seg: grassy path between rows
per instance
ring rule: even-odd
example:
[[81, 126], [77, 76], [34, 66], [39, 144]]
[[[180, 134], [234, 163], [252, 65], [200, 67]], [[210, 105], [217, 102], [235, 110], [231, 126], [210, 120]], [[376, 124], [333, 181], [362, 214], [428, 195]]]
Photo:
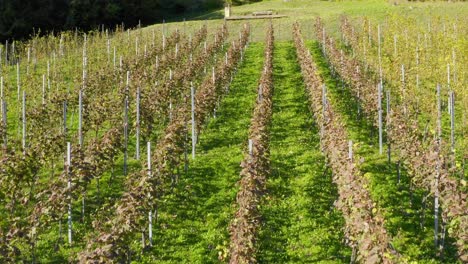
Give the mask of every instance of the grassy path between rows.
[[263, 225], [260, 233], [259, 258], [259, 263], [306, 263], [310, 262], [333, 263], [349, 262], [350, 250], [343, 243], [343, 230], [344, 221], [339, 212], [335, 209], [333, 204], [337, 194], [336, 186], [332, 182], [331, 172], [326, 166], [324, 157], [320, 151], [318, 130], [313, 124], [312, 116], [308, 109], [308, 103], [304, 90], [304, 86], [293, 42], [275, 44], [274, 67], [274, 83], [273, 114], [270, 143], [272, 172], [267, 181], [267, 193], [260, 210], [263, 218]]
[[235, 209], [234, 204], [237, 188], [236, 184], [239, 179], [240, 166], [248, 136], [248, 129], [256, 95], [256, 88], [263, 64], [263, 53], [264, 45], [260, 43], [251, 43], [245, 54], [245, 60], [240, 67], [231, 85], [231, 92], [223, 99], [216, 114], [216, 118], [212, 118], [200, 136], [195, 160], [191, 160], [187, 174], [183, 174], [171, 195], [167, 196], [160, 206], [160, 213], [158, 221], [154, 229], [154, 246], [139, 262], [150, 263], [217, 263], [219, 258], [225, 256], [229, 249], [229, 238], [228, 227]]
[[[366, 118], [358, 114], [359, 102], [352, 94], [349, 88], [340, 81], [338, 76], [333, 76], [330, 66], [324, 58], [320, 47], [317, 42], [310, 42], [308, 46], [319, 68], [319, 72], [327, 86], [331, 101], [342, 116], [348, 131], [350, 138], [354, 142], [355, 153], [363, 159], [360, 169], [369, 180], [370, 184], [369, 188], [373, 200], [381, 210], [385, 219], [385, 227], [392, 237], [391, 246], [404, 256], [408, 262], [416, 260], [420, 263], [456, 263], [456, 250], [452, 244], [454, 239], [447, 237], [446, 246], [443, 260], [437, 257], [433, 241], [434, 224], [433, 209], [433, 198], [425, 191], [412, 186], [410, 178], [402, 166], [398, 166], [398, 157], [393, 155], [389, 164], [386, 151], [383, 155], [379, 155], [378, 131]], [[383, 150], [387, 150], [386, 144]], [[426, 195], [427, 200], [423, 201]]]

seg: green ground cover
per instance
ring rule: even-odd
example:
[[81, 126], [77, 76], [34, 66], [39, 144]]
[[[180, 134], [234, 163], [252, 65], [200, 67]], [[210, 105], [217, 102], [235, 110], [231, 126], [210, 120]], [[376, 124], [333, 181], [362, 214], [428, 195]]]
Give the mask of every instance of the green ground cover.
[[234, 204], [237, 191], [236, 183], [239, 179], [240, 165], [248, 135], [248, 129], [256, 95], [256, 87], [263, 63], [263, 53], [264, 45], [260, 43], [254, 43], [249, 45], [245, 55], [245, 60], [239, 69], [230, 87], [230, 93], [223, 99], [216, 114], [216, 118], [212, 118], [200, 136], [195, 160], [191, 160], [187, 173], [181, 176], [179, 183], [160, 205], [160, 215], [154, 231], [155, 247], [144, 255], [142, 262], [181, 263], [216, 263], [219, 256], [223, 257], [229, 250], [229, 241], [228, 226], [235, 209]]
[[297, 60], [294, 45], [290, 42], [281, 42], [276, 44], [274, 58], [274, 83], [273, 114], [270, 145], [271, 155], [272, 173], [267, 180], [267, 193], [260, 211], [264, 221], [260, 235], [260, 246], [259, 261], [263, 263], [344, 263], [349, 262], [350, 250], [344, 243], [343, 236], [343, 229], [344, 221], [340, 213], [333, 205], [337, 195], [336, 187], [332, 182], [332, 172], [326, 167], [325, 159], [320, 150], [318, 129], [313, 124], [312, 116], [309, 111], [301, 73]]
[[308, 46], [319, 68], [320, 73], [329, 91], [330, 99], [342, 116], [351, 139], [356, 149], [356, 154], [363, 159], [360, 169], [369, 180], [370, 184], [369, 188], [372, 200], [376, 203], [386, 220], [385, 225], [392, 238], [392, 246], [408, 260], [413, 261], [417, 260], [421, 263], [433, 263], [437, 262], [456, 263], [456, 248], [452, 245], [453, 239], [447, 238], [444, 256], [442, 260], [437, 257], [433, 239], [434, 228], [433, 205], [433, 198], [426, 191], [411, 186], [410, 179], [403, 167], [399, 165], [398, 157], [393, 155], [390, 162], [388, 161], [385, 144], [383, 156], [379, 154], [378, 131], [363, 115], [358, 113], [359, 103], [349, 89], [338, 77], [333, 74], [328, 63], [324, 57], [321, 48], [317, 42], [309, 42]]

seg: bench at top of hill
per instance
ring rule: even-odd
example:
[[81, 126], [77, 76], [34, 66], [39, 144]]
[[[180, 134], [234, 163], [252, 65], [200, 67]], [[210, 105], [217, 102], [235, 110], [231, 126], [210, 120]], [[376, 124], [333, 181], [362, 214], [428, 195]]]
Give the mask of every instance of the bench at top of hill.
[[273, 15], [273, 11], [256, 11], [251, 13], [253, 14], [251, 15], [256, 16], [269, 15]]
[[229, 20], [241, 20], [258, 19], [273, 19], [287, 17], [286, 15], [259, 15], [253, 16], [255, 15], [251, 15], [247, 16], [232, 16], [224, 19]]

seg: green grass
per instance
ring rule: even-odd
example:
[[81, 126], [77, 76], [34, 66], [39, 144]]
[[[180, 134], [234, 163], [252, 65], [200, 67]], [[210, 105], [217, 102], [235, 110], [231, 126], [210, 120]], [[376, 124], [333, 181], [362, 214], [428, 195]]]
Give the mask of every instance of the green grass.
[[350, 249], [343, 244], [343, 232], [344, 220], [333, 204], [337, 194], [336, 186], [332, 182], [331, 172], [326, 166], [324, 157], [320, 150], [318, 129], [314, 126], [309, 110], [304, 86], [293, 43], [276, 43], [274, 58], [274, 83], [273, 114], [270, 143], [272, 172], [267, 181], [267, 194], [261, 207], [261, 214], [264, 220], [260, 234], [259, 259], [260, 263], [304, 263], [308, 262], [329, 263], [349, 263]]
[[248, 129], [255, 99], [255, 93], [263, 62], [263, 55], [264, 44], [250, 44], [246, 52], [245, 60], [238, 71], [231, 86], [229, 95], [223, 99], [217, 112], [217, 117], [210, 120], [207, 127], [200, 136], [195, 160], [191, 160], [187, 174], [183, 174], [174, 190], [164, 200], [160, 207], [160, 215], [154, 231], [154, 247], [137, 262], [158, 263], [215, 263], [218, 259], [218, 254], [228, 253], [229, 241], [228, 227], [235, 210], [234, 204], [237, 191], [236, 183], [239, 179], [240, 166], [248, 136]]
[[[445, 18], [463, 17], [468, 11], [468, 5], [462, 2], [448, 3], [444, 1], [428, 2], [409, 2], [397, 0], [390, 1], [374, 0], [334, 1], [308, 0], [270, 0], [239, 6], [232, 7], [232, 15], [237, 16], [248, 15], [255, 11], [260, 11], [269, 10], [288, 17], [273, 20], [275, 26], [276, 36], [278, 40], [291, 40], [291, 24], [295, 21], [300, 21], [303, 26], [303, 33], [310, 34], [315, 17], [319, 16], [324, 19], [330, 32], [338, 36], [339, 22], [339, 15], [344, 14], [352, 16], [369, 16], [371, 20], [383, 22], [390, 14], [395, 13], [402, 15], [416, 17], [418, 22], [425, 23], [427, 17], [434, 16], [439, 16]], [[224, 9], [212, 10], [205, 13], [200, 13], [188, 14], [179, 18], [179, 22], [166, 23], [168, 27], [183, 27], [185, 23], [181, 22], [184, 16], [187, 21], [194, 22], [201, 20], [210, 20], [208, 25], [213, 27], [224, 22]], [[269, 20], [265, 19], [260, 19], [256, 20], [234, 21], [228, 21], [228, 25], [237, 28], [248, 21], [251, 25], [253, 34], [252, 41], [263, 41], [265, 37], [265, 27]], [[395, 5], [394, 6], [394, 2], [399, 2]], [[154, 25], [147, 28], [155, 27]], [[279, 34], [280, 31], [284, 33]]]
[[416, 260], [420, 263], [432, 263], [437, 262], [456, 263], [456, 249], [453, 244], [454, 240], [449, 237], [446, 242], [445, 257], [442, 261], [436, 257], [433, 241], [433, 198], [428, 196], [428, 200], [425, 204], [426, 209], [422, 212], [423, 204], [423, 197], [428, 195], [426, 191], [412, 187], [407, 173], [400, 166], [400, 177], [398, 177], [398, 157], [392, 156], [392, 161], [388, 163], [387, 154], [379, 155], [378, 136], [377, 129], [363, 116], [358, 114], [359, 103], [347, 86], [343, 85], [338, 76], [333, 76], [328, 63], [323, 57], [321, 48], [317, 42], [312, 42], [308, 45], [317, 64], [321, 75], [325, 82], [330, 93], [330, 100], [343, 117], [348, 132], [356, 147], [356, 154], [364, 159], [364, 163], [359, 166], [361, 170], [370, 183], [369, 189], [373, 200], [385, 218], [385, 226], [392, 239], [391, 245], [406, 258], [412, 261]]
[[[292, 43], [278, 43], [275, 56], [275, 88], [271, 151], [273, 173], [268, 179], [268, 192], [261, 206], [264, 223], [260, 236], [259, 259], [263, 262], [347, 262], [351, 251], [343, 245], [343, 220], [332, 204], [337, 194], [319, 147], [319, 139], [309, 112], [298, 65]], [[134, 261], [152, 263], [156, 262], [181, 263], [217, 262], [219, 253], [227, 253], [229, 237], [227, 228], [235, 209], [234, 202], [237, 191], [236, 183], [239, 179], [240, 164], [244, 152], [257, 83], [261, 70], [263, 58], [263, 44], [252, 43], [247, 52], [246, 59], [232, 85], [232, 91], [221, 104], [216, 119], [212, 119], [201, 136], [196, 159], [190, 162], [189, 170], [160, 205], [159, 219], [154, 228], [154, 247], [143, 254], [138, 253]], [[422, 199], [428, 193], [411, 187], [409, 178], [403, 169], [398, 181], [395, 159], [391, 164], [378, 154], [376, 130], [364, 118], [357, 118], [356, 110], [358, 105], [347, 90], [340, 90], [340, 83], [330, 72], [315, 43], [310, 45], [331, 92], [333, 102], [344, 116], [350, 136], [359, 146], [358, 154], [366, 160], [361, 169], [369, 179], [372, 197], [387, 220], [386, 227], [393, 238], [392, 245], [407, 258], [423, 262], [438, 262], [432, 244], [433, 222], [431, 196], [424, 212], [421, 211]], [[272, 0], [233, 8], [233, 15], [243, 15], [262, 10], [270, 10], [288, 17], [274, 21], [276, 40], [291, 40], [291, 24], [298, 19], [302, 24], [302, 31], [307, 39], [314, 38], [313, 21], [317, 15], [324, 18], [328, 31], [338, 37], [339, 15], [368, 16], [373, 20], [382, 21], [390, 14], [397, 13], [418, 18], [418, 22], [424, 23], [426, 17], [435, 16], [458, 18], [468, 13], [468, 4], [437, 2], [415, 3], [403, 2], [393, 6], [391, 2], [373, 0], [361, 1]], [[66, 237], [66, 221], [63, 217], [62, 240], [58, 241], [58, 222], [46, 226], [47, 230], [40, 230], [41, 237], [36, 249], [38, 261], [46, 263], [64, 263], [70, 254], [85, 247], [83, 236], [90, 233], [90, 224], [94, 218], [93, 214], [115, 203], [123, 191], [122, 154], [115, 159], [114, 185], [108, 185], [112, 172], [108, 171], [101, 178], [101, 192], [98, 199], [95, 180], [88, 190], [87, 211], [85, 223], [74, 222], [76, 244], [70, 248], [63, 242]], [[8, 102], [8, 128], [10, 144], [18, 138], [18, 103], [16, 99], [16, 66], [4, 66], [5, 92]], [[207, 23], [211, 30], [223, 23], [223, 10], [188, 15], [188, 23], [179, 22], [167, 23], [165, 31], [169, 33], [177, 27], [187, 33], [196, 31], [205, 19], [214, 19]], [[264, 41], [266, 20], [229, 21], [230, 40], [238, 37], [237, 32], [243, 23], [250, 22], [252, 29], [252, 41]], [[80, 75], [80, 50], [74, 66], [72, 59], [58, 62], [57, 74], [63, 73], [60, 89], [64, 89], [73, 82], [73, 75]], [[40, 100], [40, 87], [32, 87], [24, 77], [25, 64], [22, 64], [22, 85], [28, 91], [27, 108], [37, 105]], [[129, 144], [130, 171], [138, 170], [141, 164], [132, 158], [134, 151], [133, 137]], [[46, 60], [43, 55], [39, 57], [38, 67], [33, 75], [38, 79], [44, 73]], [[454, 249], [449, 238], [445, 262], [455, 263]], [[40, 172], [41, 186], [48, 182], [52, 169], [44, 167]], [[77, 120], [76, 110], [70, 104], [69, 115], [74, 111], [74, 119], [68, 118], [71, 131], [76, 132]], [[78, 221], [80, 202], [78, 198], [73, 207], [73, 214]], [[160, 24], [144, 28], [142, 32], [151, 34], [150, 29], [161, 29]], [[132, 247], [139, 248], [139, 240], [134, 240]], [[27, 248], [23, 259], [28, 262]], [[8, 214], [2, 207], [2, 215]], [[58, 243], [58, 250], [53, 249]]]

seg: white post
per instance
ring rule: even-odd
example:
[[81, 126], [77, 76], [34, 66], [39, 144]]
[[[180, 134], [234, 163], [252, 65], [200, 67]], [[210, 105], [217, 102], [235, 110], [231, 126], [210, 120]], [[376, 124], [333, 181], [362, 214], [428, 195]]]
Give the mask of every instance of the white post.
[[113, 65], [115, 71], [116, 63], [116, 48], [114, 45], [113, 52]]
[[192, 81], [191, 83], [191, 116], [192, 134], [192, 158], [195, 159], [196, 148], [196, 144], [197, 138], [196, 132], [195, 113], [195, 91]]
[[451, 150], [454, 155], [455, 153], [455, 95], [454, 91], [451, 91], [449, 97], [450, 95], [450, 105], [451, 111], [450, 115], [451, 127]]
[[348, 148], [349, 148], [348, 153], [348, 157], [352, 162], [353, 158], [353, 142], [354, 141], [350, 140], [348, 142]]
[[128, 155], [127, 151], [128, 143], [128, 95], [125, 99], [124, 106], [124, 166], [123, 171], [124, 175], [127, 175], [127, 163]]
[[386, 123], [387, 143], [388, 147], [387, 151], [387, 155], [389, 163], [391, 162], [391, 148], [390, 139], [388, 136], [390, 129], [390, 103], [391, 101], [390, 96], [390, 92], [388, 89], [386, 92]]
[[212, 67], [212, 81], [214, 85], [215, 83], [215, 67]]
[[451, 64], [447, 63], [447, 81], [448, 87], [450, 90], [450, 65]]
[[[107, 63], [111, 62], [110, 61], [110, 39], [107, 39]], [[107, 31], [106, 32], [107, 34]]]
[[59, 52], [60, 56], [64, 56], [63, 41], [63, 33], [60, 38], [59, 48]]
[[325, 28], [323, 26], [322, 31], [322, 43], [323, 53], [325, 56], [326, 37]]
[[82, 147], [83, 143], [83, 137], [82, 128], [83, 122], [82, 124], [83, 110], [83, 104], [82, 100], [83, 94], [81, 89], [79, 92], [79, 103], [78, 101], [79, 109], [79, 115], [78, 130], [79, 144], [80, 148]]
[[20, 100], [20, 92], [21, 88], [20, 77], [20, 66], [18, 61], [17, 66], [17, 94], [18, 104]]
[[322, 102], [323, 118], [323, 122], [328, 122], [325, 119], [326, 110], [327, 106], [327, 91], [326, 86], [324, 83], [322, 86]]
[[[152, 174], [151, 159], [151, 142], [148, 141], [147, 144], [147, 154], [148, 172], [148, 176], [150, 179]], [[152, 210], [150, 210], [148, 214], [149, 220], [149, 225], [148, 229], [149, 233], [149, 243], [151, 247], [153, 245], [152, 240], [153, 239], [152, 226], [153, 219], [152, 218]]]
[[437, 123], [437, 147], [438, 155], [436, 169], [435, 185], [434, 198], [434, 243], [437, 250], [438, 248], [438, 230], [439, 224], [438, 226], [439, 214], [439, 192], [438, 185], [440, 174], [441, 165], [440, 162], [440, 150], [442, 130], [441, 129], [441, 102], [440, 89], [440, 85], [437, 85], [437, 116], [438, 114]]
[[383, 133], [382, 114], [382, 87], [380, 82], [377, 87], [378, 91], [378, 114], [379, 132], [379, 154], [382, 155], [383, 153]]
[[24, 152], [26, 149], [26, 95], [25, 91], [23, 91], [22, 104], [22, 146]]
[[250, 139], [248, 141], [248, 149], [250, 157], [252, 157], [253, 153], [253, 141], [254, 140]]
[[457, 74], [456, 67], [456, 54], [455, 49], [456, 48], [452, 47], [452, 55], [453, 71], [453, 79], [456, 83], [457, 79], [457, 77], [456, 72]]
[[29, 75], [29, 69], [30, 61], [31, 53], [31, 49], [32, 48], [28, 47], [27, 52], [27, 69], [26, 73]]
[[68, 179], [68, 197], [69, 201], [68, 208], [68, 242], [71, 246], [72, 242], [72, 209], [71, 198], [72, 200], [71, 193], [71, 177], [70, 173], [71, 161], [71, 146], [70, 142], [67, 142], [67, 163], [66, 163]]
[[51, 61], [47, 60], [47, 79], [50, 80], [50, 62]]
[[66, 99], [63, 103], [63, 131], [65, 138], [67, 134], [67, 102]]
[[[4, 99], [4, 89], [3, 76], [0, 76], [0, 112], [3, 113], [3, 105], [2, 103]], [[0, 57], [1, 59], [1, 55], [0, 53]]]
[[6, 150], [7, 146], [7, 105], [5, 100], [3, 100], [0, 102], [2, 106], [2, 120], [3, 126], [5, 129], [3, 137], [4, 137], [3, 142], [3, 146]]
[[381, 28], [379, 23], [378, 28], [378, 57], [380, 73], [380, 79], [382, 79], [382, 72], [381, 67], [382, 69], [381, 54]]
[[83, 90], [86, 86], [87, 74], [87, 57], [84, 57], [83, 60], [83, 74], [82, 78], [83, 84], [82, 84], [83, 86]]
[[45, 92], [46, 94], [45, 89], [46, 91], [45, 86], [46, 78], [45, 74], [43, 74], [42, 83], [42, 104], [45, 105]]
[[225, 8], [225, 18], [229, 18], [231, 15], [231, 7], [230, 5], [226, 5]]
[[403, 107], [404, 113], [406, 116], [407, 112], [406, 96], [406, 92], [405, 75], [405, 68], [403, 63], [401, 66], [402, 85], [402, 93]]
[[152, 217], [152, 211], [151, 209], [148, 213], [148, 218], [149, 222], [148, 226], [149, 240], [149, 244], [151, 248], [153, 246], [152, 239], [153, 241], [152, 222], [153, 222]]
[[139, 50], [138, 43], [139, 45], [138, 41], [139, 39], [137, 36], [135, 39], [135, 53], [137, 57], [139, 54]]
[[169, 121], [172, 121], [172, 101], [170, 98], [169, 103]]
[[139, 160], [140, 158], [140, 87], [137, 88], [136, 109], [136, 159]]
[[126, 76], [126, 90], [128, 93], [130, 81], [130, 71], [127, 71]]

